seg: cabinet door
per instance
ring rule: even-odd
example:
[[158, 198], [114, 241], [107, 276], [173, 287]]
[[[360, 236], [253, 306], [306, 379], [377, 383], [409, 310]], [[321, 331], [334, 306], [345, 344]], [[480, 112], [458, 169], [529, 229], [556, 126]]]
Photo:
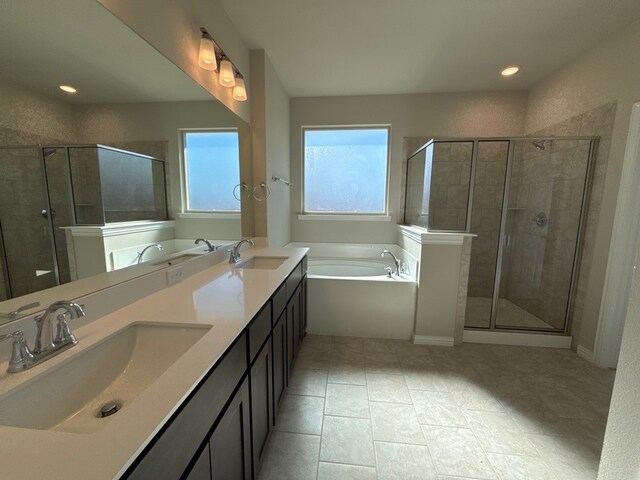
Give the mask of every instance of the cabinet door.
[[250, 433], [250, 403], [248, 381], [246, 377], [240, 388], [236, 393], [209, 439], [212, 480], [250, 480], [252, 476]]
[[286, 309], [280, 316], [275, 325], [272, 333], [273, 351], [273, 405], [274, 403], [273, 413], [274, 425], [277, 415], [278, 409], [284, 396], [287, 375], [286, 370], [286, 360], [287, 356], [286, 349]]
[[272, 412], [273, 408], [272, 403], [273, 396], [272, 367], [272, 340], [270, 335], [258, 354], [251, 368], [250, 374], [251, 390], [251, 397], [253, 444], [253, 466], [256, 476], [262, 460], [265, 447], [270, 433], [272, 422]]
[[300, 288], [300, 336], [301, 342], [306, 334], [307, 322], [307, 278], [308, 277], [304, 276]]
[[292, 376], [293, 364], [294, 359], [297, 354], [297, 336], [299, 328], [297, 325], [298, 323], [297, 309], [294, 295], [289, 301], [287, 305], [287, 314], [286, 318], [287, 322], [287, 375], [288, 379]]
[[210, 457], [209, 446], [207, 445], [201, 453], [193, 467], [186, 477], [186, 480], [211, 480], [211, 472]]

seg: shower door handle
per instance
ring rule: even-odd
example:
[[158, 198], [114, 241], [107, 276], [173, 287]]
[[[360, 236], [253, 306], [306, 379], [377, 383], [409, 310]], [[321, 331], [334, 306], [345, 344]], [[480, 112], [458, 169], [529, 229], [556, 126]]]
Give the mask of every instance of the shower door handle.
[[511, 235], [509, 234], [504, 236], [504, 246], [510, 246], [511, 242]]

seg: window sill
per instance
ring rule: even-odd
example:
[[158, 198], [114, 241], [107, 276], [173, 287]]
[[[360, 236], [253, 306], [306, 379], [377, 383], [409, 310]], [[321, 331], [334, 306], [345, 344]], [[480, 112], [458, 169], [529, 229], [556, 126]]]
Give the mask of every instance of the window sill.
[[296, 217], [300, 220], [330, 221], [368, 221], [389, 222], [393, 219], [391, 216], [382, 214], [377, 215], [369, 214], [300, 214]]
[[183, 213], [178, 213], [177, 217], [181, 219], [234, 219], [241, 220], [241, 213], [222, 212], [218, 213], [212, 212], [185, 212]]

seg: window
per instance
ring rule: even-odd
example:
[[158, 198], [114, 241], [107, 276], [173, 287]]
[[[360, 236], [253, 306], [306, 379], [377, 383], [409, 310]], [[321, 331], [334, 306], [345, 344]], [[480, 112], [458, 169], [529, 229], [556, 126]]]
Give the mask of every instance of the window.
[[238, 132], [234, 130], [201, 130], [197, 131], [183, 131], [184, 157], [183, 155], [185, 212], [240, 212], [240, 201], [234, 197], [234, 188], [240, 183], [239, 162], [239, 145]]
[[315, 214], [329, 213], [342, 214], [386, 214], [387, 171], [388, 157], [389, 127], [362, 128], [307, 128], [303, 129], [304, 179], [304, 212]]

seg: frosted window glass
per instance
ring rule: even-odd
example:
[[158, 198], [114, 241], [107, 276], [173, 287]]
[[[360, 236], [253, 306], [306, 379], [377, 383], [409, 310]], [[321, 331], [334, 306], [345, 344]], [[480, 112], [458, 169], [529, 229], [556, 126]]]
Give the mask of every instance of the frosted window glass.
[[240, 203], [233, 195], [233, 188], [240, 183], [239, 162], [239, 141], [237, 132], [223, 131], [211, 131], [207, 132], [186, 132], [184, 136], [184, 147], [187, 199], [188, 211], [205, 211], [240, 212]]
[[304, 211], [311, 213], [332, 213], [377, 214], [385, 213], [386, 201], [386, 190], [389, 130], [385, 128], [376, 129], [328, 129], [314, 130], [308, 129], [304, 131]]

